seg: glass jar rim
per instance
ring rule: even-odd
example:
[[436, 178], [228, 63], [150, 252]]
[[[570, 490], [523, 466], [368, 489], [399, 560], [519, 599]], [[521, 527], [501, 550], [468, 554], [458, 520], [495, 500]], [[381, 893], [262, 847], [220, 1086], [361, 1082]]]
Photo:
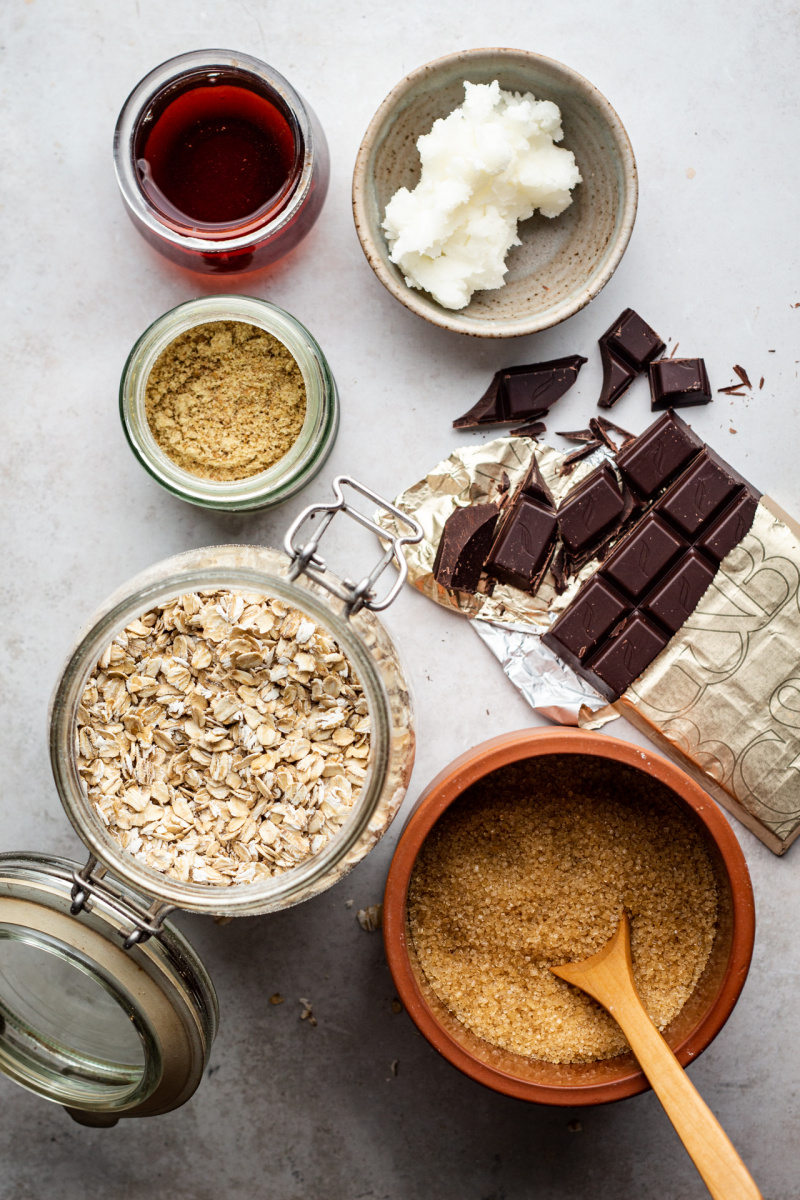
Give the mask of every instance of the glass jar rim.
[[[130, 352], [121, 377], [119, 399], [120, 416], [126, 437], [136, 459], [161, 486], [181, 499], [199, 506], [230, 511], [250, 510], [280, 503], [297, 493], [316, 475], [330, 452], [338, 430], [339, 414], [338, 392], [329, 365], [318, 343], [306, 328], [289, 313], [265, 300], [239, 294], [200, 297], [183, 303], [161, 315], [141, 335]], [[152, 434], [145, 411], [145, 393], [149, 374], [158, 356], [179, 335], [199, 325], [222, 320], [238, 321], [255, 325], [280, 340], [298, 362], [306, 389], [306, 413], [299, 436], [284, 456], [266, 470], [239, 480], [219, 481], [204, 479], [182, 468], [163, 451]]]
[[[56, 787], [67, 816], [84, 844], [105, 867], [136, 891], [182, 909], [219, 915], [249, 915], [291, 905], [296, 894], [338, 866], [365, 832], [378, 805], [388, 764], [391, 733], [390, 705], [385, 685], [358, 629], [363, 620], [377, 620], [372, 614], [360, 613], [348, 620], [324, 588], [304, 577], [294, 580], [248, 566], [234, 565], [235, 558], [246, 558], [249, 548], [235, 545], [209, 548], [215, 556], [232, 559], [230, 564], [180, 571], [180, 559], [197, 554], [194, 550], [164, 561], [176, 567], [175, 572], [155, 579], [161, 563], [156, 563], [114, 595], [75, 646], [58, 681], [50, 706], [50, 757]], [[237, 884], [226, 887], [177, 880], [146, 865], [112, 840], [92, 808], [77, 769], [74, 734], [77, 710], [87, 680], [104, 649], [117, 633], [153, 606], [190, 591], [219, 587], [274, 596], [305, 612], [334, 636], [346, 657], [353, 664], [365, 694], [372, 727], [372, 739], [366, 777], [352, 812], [336, 836], [322, 849], [276, 877], [248, 884]], [[271, 552], [288, 567], [289, 559], [278, 551]]]
[[[169, 59], [152, 70], [132, 90], [120, 111], [114, 134], [113, 153], [116, 176], [125, 203], [133, 215], [159, 237], [179, 247], [208, 254], [245, 250], [274, 235], [292, 222], [308, 196], [312, 185], [315, 146], [311, 122], [301, 97], [284, 77], [265, 62], [247, 54], [223, 49], [205, 49], [187, 52]], [[142, 189], [138, 176], [134, 152], [134, 142], [141, 114], [163, 90], [182, 76], [216, 68], [233, 70], [252, 75], [283, 101], [297, 126], [302, 154], [294, 185], [284, 197], [284, 204], [268, 206], [261, 216], [248, 218], [241, 233], [231, 226], [231, 236], [220, 236], [220, 232], [204, 237], [182, 232], [164, 217]]]

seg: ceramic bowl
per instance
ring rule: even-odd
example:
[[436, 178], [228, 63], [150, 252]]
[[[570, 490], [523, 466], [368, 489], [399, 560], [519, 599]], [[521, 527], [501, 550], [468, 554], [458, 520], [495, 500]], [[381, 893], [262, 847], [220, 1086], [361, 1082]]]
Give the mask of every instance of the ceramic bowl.
[[558, 1065], [521, 1056], [498, 1048], [474, 1034], [453, 1015], [433, 992], [418, 962], [407, 922], [407, 894], [413, 867], [423, 842], [441, 814], [478, 780], [511, 763], [554, 755], [582, 755], [589, 773], [598, 760], [619, 764], [619, 787], [630, 786], [631, 770], [661, 781], [677, 805], [693, 819], [707, 847], [717, 883], [719, 908], [717, 929], [709, 961], [689, 1000], [663, 1033], [682, 1066], [694, 1060], [711, 1042], [732, 1012], [746, 979], [753, 948], [755, 926], [753, 893], [745, 860], [735, 835], [718, 806], [675, 764], [631, 744], [596, 733], [546, 729], [514, 733], [490, 740], [458, 758], [429, 785], [409, 817], [393, 858], [386, 887], [383, 922], [387, 956], [399, 997], [423, 1035], [449, 1061], [472, 1078], [505, 1095], [551, 1105], [569, 1106], [598, 1104], [630, 1097], [650, 1087], [630, 1052], [596, 1062]]
[[[634, 223], [637, 201], [636, 162], [624, 127], [610, 104], [593, 85], [569, 67], [532, 52], [503, 48], [470, 50], [440, 58], [413, 71], [396, 86], [377, 111], [365, 135], [357, 157], [353, 183], [354, 220], [362, 248], [374, 272], [395, 298], [421, 317], [444, 328], [474, 336], [502, 338], [534, 333], [560, 323], [586, 305], [610, 279], [626, 248]], [[489, 83], [497, 79], [504, 90], [531, 92], [538, 98], [555, 101], [563, 114], [564, 146], [574, 153], [583, 181], [573, 191], [573, 203], [559, 217], [550, 220], [537, 213], [518, 227], [522, 243], [507, 256], [508, 273], [503, 288], [475, 292], [468, 306], [455, 312], [442, 307], [427, 293], [408, 287], [399, 268], [389, 261], [389, 249], [381, 225], [387, 202], [399, 187], [415, 188], [420, 177], [417, 138], [464, 101], [463, 82]]]

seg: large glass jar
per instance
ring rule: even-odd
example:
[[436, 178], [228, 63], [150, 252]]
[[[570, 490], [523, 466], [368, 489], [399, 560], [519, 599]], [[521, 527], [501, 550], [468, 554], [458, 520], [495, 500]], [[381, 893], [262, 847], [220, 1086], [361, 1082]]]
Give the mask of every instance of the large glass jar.
[[[392, 506], [385, 505], [408, 527], [409, 536], [392, 540], [372, 572], [355, 586], [328, 573], [318, 551], [320, 536], [339, 511], [378, 531], [378, 526], [349, 502], [342, 489], [348, 485], [372, 502], [385, 503], [350, 478], [334, 480], [335, 502], [306, 509], [286, 534], [286, 552], [254, 546], [222, 546], [190, 551], [153, 565], [119, 589], [92, 618], [61, 673], [51, 705], [50, 752], [56, 786], [68, 817], [91, 855], [84, 867], [38, 854], [0, 856], [0, 1069], [24, 1086], [63, 1105], [81, 1123], [109, 1125], [122, 1116], [141, 1116], [168, 1111], [186, 1101], [200, 1082], [216, 1029], [216, 1004], [212, 983], [189, 945], [165, 918], [175, 908], [227, 917], [266, 913], [299, 903], [331, 886], [367, 854], [393, 821], [405, 794], [414, 760], [415, 738], [409, 689], [393, 643], [375, 613], [393, 601], [405, 577], [402, 543], [421, 540], [422, 530]], [[113, 638], [154, 607], [182, 595], [221, 589], [273, 598], [304, 614], [333, 637], [361, 684], [370, 722], [370, 747], [363, 784], [344, 823], [325, 846], [280, 873], [248, 883], [225, 886], [179, 879], [151, 867], [116, 843], [93, 808], [78, 769], [78, 711], [87, 681]], [[382, 598], [376, 598], [376, 582], [392, 559], [400, 569], [396, 581]], [[301, 545], [298, 532], [315, 516], [322, 516], [315, 535]]]
[[[156, 67], [132, 90], [119, 115], [114, 138], [114, 161], [118, 182], [127, 211], [141, 235], [161, 253], [182, 266], [204, 273], [229, 273], [258, 269], [287, 254], [299, 243], [316, 221], [326, 196], [329, 177], [329, 160], [326, 140], [315, 114], [283, 76], [253, 56], [227, 50], [209, 49], [180, 55]], [[207, 104], [198, 104], [198, 115], [221, 89], [254, 97], [256, 103], [266, 104], [291, 140], [292, 149], [283, 186], [269, 200], [250, 211], [226, 220], [201, 220], [173, 207], [149, 177], [146, 155], [147, 140], [159, 121], [178, 122], [177, 106], [203, 94]], [[216, 158], [207, 167], [212, 175], [220, 169]]]

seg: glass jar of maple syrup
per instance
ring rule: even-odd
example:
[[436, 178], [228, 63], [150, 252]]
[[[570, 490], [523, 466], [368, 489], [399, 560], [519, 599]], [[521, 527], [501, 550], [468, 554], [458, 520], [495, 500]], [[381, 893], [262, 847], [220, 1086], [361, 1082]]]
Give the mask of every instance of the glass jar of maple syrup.
[[118, 120], [114, 140], [115, 169], [124, 201], [136, 228], [157, 250], [182, 266], [205, 273], [239, 272], [263, 267], [290, 252], [311, 228], [320, 212], [328, 187], [329, 163], [326, 139], [314, 114], [284, 77], [256, 58], [229, 51], [212, 49], [192, 52], [170, 59], [145, 77], [126, 100]]

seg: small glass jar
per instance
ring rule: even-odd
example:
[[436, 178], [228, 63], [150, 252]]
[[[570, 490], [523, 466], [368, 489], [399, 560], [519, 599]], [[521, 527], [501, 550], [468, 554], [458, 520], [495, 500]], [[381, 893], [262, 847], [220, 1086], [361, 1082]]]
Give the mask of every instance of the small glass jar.
[[[316, 116], [282, 75], [256, 58], [233, 51], [210, 49], [187, 53], [170, 59], [152, 71], [134, 88], [121, 110], [114, 136], [114, 158], [116, 174], [126, 208], [137, 229], [154, 248], [179, 265], [204, 273], [239, 272], [263, 267], [290, 252], [311, 229], [323, 205], [329, 181], [329, 156], [325, 138]], [[173, 207], [148, 180], [143, 153], [147, 138], [158, 120], [176, 100], [195, 90], [232, 86], [270, 104], [284, 124], [293, 144], [293, 156], [283, 187], [265, 203], [235, 220], [213, 222], [197, 220]]]
[[[421, 527], [352, 479], [334, 480], [335, 501], [305, 510], [286, 533], [286, 552], [252, 546], [220, 546], [187, 552], [156, 564], [125, 585], [102, 606], [72, 652], [57, 684], [50, 713], [50, 754], [56, 786], [69, 819], [90, 853], [85, 866], [40, 854], [0, 854], [0, 1071], [30, 1090], [62, 1105], [82, 1125], [114, 1125], [120, 1117], [142, 1117], [167, 1112], [186, 1102], [202, 1079], [218, 1024], [214, 987], [198, 956], [166, 918], [175, 908], [227, 917], [267, 913], [299, 903], [330, 887], [368, 853], [395, 817], [408, 786], [416, 748], [409, 688], [391, 639], [374, 612], [389, 606], [407, 576], [401, 546], [422, 539]], [[364, 783], [345, 822], [327, 844], [278, 876], [226, 886], [180, 880], [155, 870], [125, 850], [111, 837], [89, 801], [78, 771], [76, 738], [78, 705], [99, 657], [118, 633], [154, 606], [190, 591], [221, 588], [279, 598], [330, 632], [357, 673], [368, 706], [371, 734]], [[321, 534], [340, 511], [377, 532], [379, 527], [346, 500], [344, 485], [388, 510], [409, 532], [407, 537], [394, 537], [371, 573], [355, 586], [328, 573], [318, 551]], [[375, 582], [393, 559], [400, 571], [394, 584], [380, 601], [375, 596]], [[322, 517], [308, 543], [298, 544], [297, 533], [314, 516]]]
[[[137, 460], [160, 485], [178, 498], [202, 507], [231, 512], [274, 507], [297, 493], [311, 481], [325, 463], [338, 433], [339, 403], [336, 384], [324, 354], [308, 330], [290, 314], [266, 301], [246, 296], [226, 295], [195, 299], [182, 304], [162, 315], [145, 331], [133, 347], [122, 374], [120, 389], [120, 414], [125, 434]], [[252, 324], [273, 335], [286, 346], [299, 365], [306, 389], [306, 414], [300, 434], [286, 455], [265, 471], [236, 481], [216, 481], [202, 478], [177, 465], [157, 444], [146, 417], [145, 399], [148, 376], [159, 355], [176, 337], [195, 327], [212, 321], [237, 321]]]

